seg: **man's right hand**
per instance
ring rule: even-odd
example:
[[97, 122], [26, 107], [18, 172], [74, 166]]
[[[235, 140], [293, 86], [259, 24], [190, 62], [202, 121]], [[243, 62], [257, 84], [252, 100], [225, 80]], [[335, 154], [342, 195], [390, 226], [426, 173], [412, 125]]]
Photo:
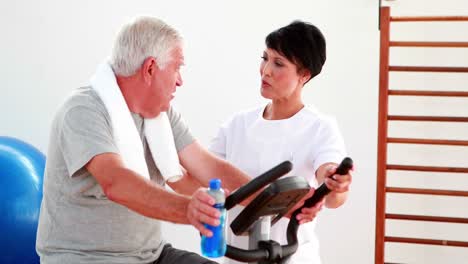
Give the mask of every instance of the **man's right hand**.
[[215, 199], [206, 192], [206, 188], [199, 188], [192, 196], [187, 208], [187, 218], [190, 224], [191, 224], [200, 231], [201, 234], [210, 237], [213, 235], [211, 231], [205, 228], [204, 224], [208, 224], [214, 226], [218, 226], [220, 223], [220, 211], [213, 207]]

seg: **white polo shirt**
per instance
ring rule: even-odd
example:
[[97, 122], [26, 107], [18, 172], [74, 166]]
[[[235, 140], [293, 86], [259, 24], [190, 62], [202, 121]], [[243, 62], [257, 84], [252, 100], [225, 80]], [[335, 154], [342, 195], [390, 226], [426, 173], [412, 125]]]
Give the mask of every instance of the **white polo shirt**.
[[[317, 187], [315, 172], [322, 164], [329, 162], [339, 163], [346, 156], [344, 143], [335, 120], [320, 113], [312, 107], [305, 107], [288, 119], [278, 120], [267, 120], [263, 118], [264, 104], [263, 106], [236, 114], [221, 126], [216, 137], [211, 141], [210, 150], [217, 155], [225, 159], [249, 175], [255, 177], [270, 169], [283, 161], [288, 160], [293, 163], [293, 170], [285, 176], [300, 176], [306, 178], [312, 187]], [[318, 241], [314, 231], [316, 220], [299, 226], [298, 236], [299, 246], [298, 250], [291, 258], [289, 263], [300, 264], [320, 264]], [[283, 218], [271, 228], [271, 239], [279, 242], [283, 245], [287, 243], [286, 236], [286, 228], [290, 219]], [[228, 244], [241, 248], [248, 249], [248, 238], [235, 236], [228, 227]], [[238, 206], [229, 211], [229, 220], [233, 220], [243, 208]], [[224, 263], [241, 263], [226, 258]]]

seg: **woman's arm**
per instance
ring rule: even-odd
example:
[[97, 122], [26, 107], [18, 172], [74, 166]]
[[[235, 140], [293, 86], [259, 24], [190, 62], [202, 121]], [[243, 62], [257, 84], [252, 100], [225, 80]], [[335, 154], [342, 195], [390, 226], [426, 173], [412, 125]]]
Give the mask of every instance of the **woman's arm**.
[[328, 208], [335, 208], [339, 207], [344, 204], [346, 200], [348, 195], [349, 186], [352, 180], [351, 170], [345, 175], [341, 175], [335, 174], [336, 169], [339, 164], [333, 163], [325, 163], [318, 168], [316, 172], [316, 177], [319, 184], [325, 183], [332, 192], [326, 196], [325, 201], [325, 206]]

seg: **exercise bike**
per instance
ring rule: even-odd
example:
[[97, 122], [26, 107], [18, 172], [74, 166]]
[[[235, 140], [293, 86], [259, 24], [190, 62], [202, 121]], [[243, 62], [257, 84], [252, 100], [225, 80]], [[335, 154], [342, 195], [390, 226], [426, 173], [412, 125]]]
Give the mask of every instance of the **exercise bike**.
[[[278, 179], [292, 170], [292, 163], [287, 160], [259, 176], [243, 186], [226, 198], [225, 207], [228, 210], [240, 203], [248, 197], [269, 184], [252, 202], [247, 205], [233, 221], [230, 226], [231, 229], [235, 235], [249, 235], [249, 249], [243, 249], [228, 245], [225, 257], [244, 262], [263, 264], [277, 264], [285, 263], [291, 255], [295, 253], [298, 247], [297, 233], [299, 225], [296, 217], [304, 207], [312, 207], [326, 196], [330, 191], [324, 183], [316, 189], [314, 195], [305, 201], [302, 207], [294, 211], [290, 219], [287, 229], [287, 240], [288, 244], [282, 245], [275, 241], [269, 239], [269, 227], [273, 225], [293, 208], [295, 204], [303, 198], [310, 191], [310, 187], [305, 178], [295, 176]], [[353, 167], [353, 162], [351, 158], [345, 158], [338, 167], [335, 174], [344, 175]]]

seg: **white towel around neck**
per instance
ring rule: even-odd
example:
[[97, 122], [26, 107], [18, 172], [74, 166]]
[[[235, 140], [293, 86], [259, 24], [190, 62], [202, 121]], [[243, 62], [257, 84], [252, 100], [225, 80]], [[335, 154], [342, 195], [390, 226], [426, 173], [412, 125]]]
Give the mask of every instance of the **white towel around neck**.
[[[112, 126], [114, 134], [115, 141], [125, 166], [133, 170], [144, 177], [150, 179], [149, 173], [144, 154], [143, 146], [138, 132], [133, 119], [116, 80], [115, 75], [108, 62], [100, 64], [91, 80], [91, 86], [97, 93], [103, 102], [110, 116]], [[171, 126], [166, 112], [161, 112], [156, 118], [144, 119], [144, 132], [153, 158], [164, 179], [171, 182], [176, 181], [182, 177], [182, 172], [176, 150]]]

